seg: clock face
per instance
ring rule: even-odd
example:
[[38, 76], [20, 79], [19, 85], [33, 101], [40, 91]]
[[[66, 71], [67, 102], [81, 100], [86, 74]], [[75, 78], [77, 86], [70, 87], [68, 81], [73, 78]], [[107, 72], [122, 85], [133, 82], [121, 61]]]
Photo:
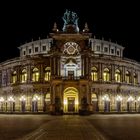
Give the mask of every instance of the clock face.
[[78, 54], [79, 52], [78, 48], [78, 44], [74, 42], [68, 42], [64, 44], [64, 49], [63, 53], [71, 55]]

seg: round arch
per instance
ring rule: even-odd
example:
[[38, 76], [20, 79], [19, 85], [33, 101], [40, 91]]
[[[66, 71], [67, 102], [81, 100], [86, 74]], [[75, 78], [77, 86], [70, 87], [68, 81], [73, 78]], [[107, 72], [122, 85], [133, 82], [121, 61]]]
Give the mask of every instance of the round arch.
[[63, 102], [64, 110], [65, 114], [67, 112], [78, 112], [79, 96], [78, 98], [79, 93], [78, 95], [78, 90], [74, 87], [69, 87], [65, 89], [63, 93]]

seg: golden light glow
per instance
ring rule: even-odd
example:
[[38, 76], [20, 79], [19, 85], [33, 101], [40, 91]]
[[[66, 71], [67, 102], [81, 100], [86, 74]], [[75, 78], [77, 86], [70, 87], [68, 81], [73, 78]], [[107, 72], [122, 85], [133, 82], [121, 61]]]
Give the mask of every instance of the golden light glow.
[[4, 102], [4, 98], [2, 97], [0, 97], [0, 102]]
[[108, 95], [104, 95], [102, 98], [103, 101], [110, 101], [109, 96]]
[[35, 69], [34, 67], [32, 75], [32, 80], [35, 82], [39, 81], [39, 71], [36, 67]]
[[25, 69], [22, 70], [21, 78], [21, 82], [24, 83], [27, 81], [27, 70]]
[[129, 102], [134, 101], [134, 98], [131, 96], [130, 96], [127, 101]]
[[117, 69], [115, 72], [115, 80], [116, 82], [120, 82], [121, 80], [120, 70]]
[[93, 81], [97, 81], [98, 80], [97, 69], [96, 67], [92, 67], [91, 72], [91, 80]]
[[9, 102], [14, 102], [15, 101], [13, 97], [11, 95], [8, 99]]
[[118, 101], [122, 101], [123, 98], [121, 96], [117, 96], [116, 99]]
[[70, 98], [74, 99], [74, 112], [78, 112], [78, 104], [79, 106], [78, 97], [78, 90], [75, 88], [73, 87], [69, 87], [65, 89], [64, 92], [64, 96], [63, 100], [64, 106], [64, 112], [68, 112], [68, 108], [69, 104], [68, 103], [68, 99]]
[[103, 74], [103, 80], [105, 81], [109, 81], [110, 80], [110, 76], [109, 69], [107, 68], [105, 68]]
[[21, 96], [19, 100], [22, 101], [26, 101], [26, 100], [25, 96]]
[[39, 95], [35, 95], [33, 98], [33, 101], [39, 101], [40, 99], [41, 98], [37, 96]]
[[16, 83], [17, 79], [17, 72], [15, 70], [12, 75], [12, 83]]

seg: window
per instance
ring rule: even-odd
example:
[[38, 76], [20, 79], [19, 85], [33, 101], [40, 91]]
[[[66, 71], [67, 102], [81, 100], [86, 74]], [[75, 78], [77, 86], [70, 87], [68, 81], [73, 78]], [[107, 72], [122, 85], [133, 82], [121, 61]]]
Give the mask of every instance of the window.
[[134, 84], [137, 84], [137, 76], [135, 72], [133, 75], [133, 80]]
[[15, 70], [12, 74], [12, 83], [16, 83], [17, 81], [17, 72]]
[[104, 52], [108, 52], [108, 48], [106, 46], [104, 49]]
[[23, 69], [21, 75], [21, 82], [24, 83], [27, 81], [27, 70], [25, 69]]
[[45, 70], [45, 79], [44, 77], [45, 81], [50, 81], [51, 71], [50, 67], [46, 67]]
[[31, 54], [31, 49], [29, 49], [29, 54]]
[[130, 72], [128, 71], [126, 71], [125, 78], [126, 83], [130, 83]]
[[39, 72], [38, 68], [34, 68], [32, 72], [32, 81], [36, 82], [39, 81]]
[[105, 81], [109, 81], [110, 79], [110, 73], [108, 68], [105, 68], [103, 74], [103, 80]]
[[100, 46], [98, 44], [96, 47], [97, 52], [98, 51], [100, 51]]
[[23, 55], [27, 54], [26, 53], [26, 51], [23, 51]]
[[38, 52], [38, 47], [35, 47], [35, 52]]
[[121, 77], [120, 70], [117, 69], [115, 72], [115, 80], [116, 82], [120, 82], [121, 81]]
[[93, 81], [97, 81], [98, 80], [97, 69], [96, 67], [92, 67], [91, 72], [91, 80]]
[[119, 56], [120, 55], [120, 51], [117, 51], [117, 55]]
[[46, 46], [42, 46], [42, 50], [45, 51], [46, 51]]
[[111, 49], [111, 54], [114, 54], [114, 49]]

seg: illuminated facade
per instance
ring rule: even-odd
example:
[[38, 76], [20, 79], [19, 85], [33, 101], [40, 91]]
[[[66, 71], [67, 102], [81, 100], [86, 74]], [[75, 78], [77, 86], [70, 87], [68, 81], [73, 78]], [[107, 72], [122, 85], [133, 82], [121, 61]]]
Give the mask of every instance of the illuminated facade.
[[20, 53], [20, 57], [0, 63], [0, 112], [34, 112], [59, 113], [69, 113], [88, 112], [92, 113], [97, 112], [140, 112], [140, 63], [123, 57], [123, 47], [113, 42], [92, 38], [92, 34], [90, 32], [86, 23], [83, 31], [79, 31], [78, 22], [78, 18], [75, 12], [66, 11], [63, 16], [64, 24], [62, 31], [58, 31], [56, 23], [48, 38], [30, 42], [23, 45], [19, 46]]

